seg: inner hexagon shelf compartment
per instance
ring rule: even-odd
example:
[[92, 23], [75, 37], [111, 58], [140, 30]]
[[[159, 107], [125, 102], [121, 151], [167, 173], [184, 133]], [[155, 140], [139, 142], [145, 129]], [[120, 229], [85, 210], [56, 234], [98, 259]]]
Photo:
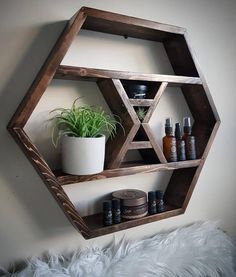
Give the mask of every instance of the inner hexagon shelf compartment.
[[[45, 184], [56, 200], [70, 221], [81, 234], [87, 239], [170, 217], [184, 213], [189, 201], [201, 170], [220, 124], [220, 120], [206, 83], [191, 48], [188, 36], [184, 28], [164, 24], [89, 8], [82, 7], [69, 21], [46, 61], [22, 102], [8, 125], [8, 129], [33, 165]], [[61, 172], [55, 172], [50, 168], [36, 147], [25, 132], [24, 127], [52, 79], [89, 80], [96, 82], [112, 112], [121, 117], [125, 130], [125, 135], [121, 134], [121, 129], [112, 144], [108, 139], [106, 147], [107, 151], [106, 158], [106, 168], [102, 173], [90, 176], [78, 176], [66, 175]], [[165, 195], [166, 210], [162, 213], [147, 216], [136, 220], [124, 221], [122, 223], [107, 227], [102, 226], [101, 214], [90, 215], [82, 218], [79, 214], [63, 189], [63, 185], [85, 181], [141, 173], [156, 172], [161, 170], [173, 170]], [[89, 68], [61, 65], [62, 60], [66, 54], [72, 42], [81, 29], [89, 30], [127, 37], [137, 38], [162, 43], [174, 71], [175, 75], [150, 74]], [[149, 125], [150, 119], [157, 105], [167, 86], [175, 86], [180, 88], [194, 119], [193, 132], [196, 137], [197, 160], [169, 163], [165, 159], [161, 147], [156, 141]], [[129, 99], [126, 93], [124, 84], [128, 82], [154, 84], [153, 97], [149, 99]], [[123, 163], [127, 151], [138, 149], [143, 157], [143, 164], [134, 164]], [[134, 108], [144, 106], [148, 110], [142, 123], [138, 118]]]

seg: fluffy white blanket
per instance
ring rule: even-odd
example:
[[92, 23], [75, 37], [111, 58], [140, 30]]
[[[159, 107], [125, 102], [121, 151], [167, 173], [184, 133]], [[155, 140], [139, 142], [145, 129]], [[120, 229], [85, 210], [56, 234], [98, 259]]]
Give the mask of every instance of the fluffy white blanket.
[[135, 241], [127, 241], [124, 239], [121, 241], [114, 241], [113, 245], [105, 249], [91, 248], [73, 253], [70, 257], [50, 255], [47, 262], [38, 258], [34, 258], [28, 261], [28, 265], [23, 271], [10, 275], [17, 277], [66, 277], [70, 276], [83, 277], [151, 277], [155, 276], [166, 277], [188, 277], [192, 276], [197, 277], [235, 277], [233, 261], [233, 254], [234, 248], [230, 238], [213, 223], [206, 222], [204, 223], [197, 223], [187, 227], [179, 228], [169, 233], [158, 234], [151, 238]]

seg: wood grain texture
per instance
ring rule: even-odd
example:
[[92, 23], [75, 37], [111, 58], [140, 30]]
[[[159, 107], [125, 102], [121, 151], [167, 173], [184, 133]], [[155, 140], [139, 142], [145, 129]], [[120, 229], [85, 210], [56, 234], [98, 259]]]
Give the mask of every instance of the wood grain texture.
[[204, 88], [203, 85], [194, 85], [196, 86], [189, 85], [185, 85], [181, 87], [183, 94], [188, 105], [195, 120], [195, 121], [202, 122], [209, 122], [208, 125], [213, 123], [216, 122], [216, 117], [215, 119], [214, 113], [210, 104]]
[[193, 60], [192, 54], [186, 42], [184, 35], [180, 36], [176, 38], [167, 40], [163, 42], [164, 46], [165, 49], [170, 62], [176, 75], [190, 76], [195, 77], [199, 77], [198, 70], [197, 70]]
[[183, 207], [184, 203], [186, 199], [187, 195], [191, 195], [188, 193], [192, 183], [192, 187], [195, 184], [196, 178], [194, 179], [195, 174], [197, 171], [197, 167], [193, 167], [191, 168], [187, 168], [176, 170], [173, 173], [170, 180], [166, 190], [165, 192], [164, 201], [169, 205], [173, 205], [179, 207]]
[[112, 13], [104, 11], [87, 8], [86, 7], [82, 10], [87, 14], [87, 19], [83, 27], [83, 29], [102, 32], [112, 34], [124, 36], [125, 38], [130, 37], [145, 39], [147, 40], [162, 41], [172, 38], [184, 33], [185, 29], [180, 27], [159, 23], [143, 19]]
[[210, 135], [207, 143], [203, 153], [201, 157], [202, 157], [202, 159], [206, 160], [208, 154], [215, 138], [217, 132], [220, 125], [220, 121], [217, 121], [214, 126]]
[[62, 60], [69, 48], [74, 38], [80, 29], [83, 24], [86, 17], [83, 12], [79, 12], [77, 16], [72, 18], [68, 23], [55, 45], [37, 76], [18, 108], [16, 112], [10, 122], [9, 125], [10, 128], [17, 127], [23, 128], [36, 106], [52, 79], [55, 73], [58, 66]]
[[167, 82], [162, 82], [154, 98], [153, 102], [152, 102], [150, 107], [146, 114], [145, 119], [144, 117], [143, 123], [148, 123], [159, 102], [160, 99], [166, 88], [168, 84]]
[[148, 141], [135, 141], [131, 142], [128, 148], [130, 150], [135, 149], [139, 149], [152, 148], [152, 146], [150, 142]]
[[119, 224], [115, 224], [107, 227], [103, 227], [102, 224], [102, 214], [97, 214], [89, 216], [83, 218], [86, 223], [91, 231], [91, 237], [95, 237], [123, 230], [145, 224], [171, 217], [179, 215], [184, 213], [184, 209], [175, 207], [173, 206], [166, 206], [166, 210], [165, 212], [152, 215], [148, 215], [142, 218], [131, 220], [124, 220]]
[[107, 169], [100, 173], [92, 175], [80, 176], [63, 174], [62, 172], [57, 171], [53, 173], [57, 176], [58, 181], [61, 186], [76, 183], [82, 182], [89, 181], [99, 180], [107, 178], [115, 177], [145, 173], [149, 173], [153, 172], [179, 169], [184, 168], [195, 167], [199, 165], [200, 164], [200, 160], [198, 158], [198, 160], [178, 162], [169, 163], [161, 164], [150, 164], [136, 163], [130, 164], [132, 163], [123, 163], [120, 168], [112, 169]]
[[[210, 135], [207, 139], [207, 143], [204, 142], [204, 149], [202, 154], [201, 152], [202, 159], [197, 167], [188, 168], [176, 170], [173, 174], [169, 183], [165, 195], [165, 200], [168, 204], [172, 205], [176, 205], [185, 209], [187, 208], [189, 202], [201, 172], [203, 166], [208, 154], [220, 124], [220, 122], [216, 122], [215, 126], [214, 126], [213, 130], [208, 131], [208, 128], [203, 129]], [[201, 131], [202, 137], [198, 136], [197, 135], [197, 139], [201, 139], [204, 137]], [[201, 126], [198, 126], [199, 129], [202, 130]], [[201, 145], [203, 142], [202, 141], [198, 142]]]
[[[97, 9], [86, 7], [82, 7], [81, 9], [88, 17], [88, 22], [86, 26], [82, 26], [85, 28], [89, 25], [97, 31], [102, 32], [107, 32], [106, 28], [109, 29], [109, 34], [111, 28], [110, 24], [115, 24], [115, 29], [119, 30], [125, 26], [123, 25], [128, 25], [132, 28], [138, 28], [142, 27], [146, 28], [145, 32], [141, 32], [144, 34], [148, 32], [148, 29], [155, 31], [161, 31], [165, 35], [180, 34], [184, 34], [187, 30], [184, 28], [168, 24], [165, 24], [152, 21], [115, 13], [105, 11]], [[105, 29], [100, 29], [97, 23], [96, 18], [101, 19], [101, 22], [103, 22], [103, 28]]]
[[[220, 122], [220, 118], [218, 113], [214, 102], [208, 86], [205, 78], [203, 74], [197, 59], [190, 40], [188, 32], [185, 32], [184, 34], [184, 38], [186, 42], [187, 47], [190, 49], [191, 56], [198, 73], [198, 75], [200, 78], [201, 79], [205, 94], [206, 94], [208, 101], [209, 104], [213, 113], [214, 117], [217, 122]], [[210, 115], [211, 117], [211, 114]]]
[[84, 237], [89, 238], [90, 236], [90, 232], [83, 220], [79, 215], [74, 206], [62, 188], [54, 174], [35, 146], [30, 140], [24, 131], [20, 128], [9, 129], [14, 138], [21, 148], [34, 167], [46, 186], [53, 196], [54, 198], [60, 206], [64, 213], [72, 224], [79, 230]]
[[166, 159], [163, 153], [162, 149], [158, 144], [155, 139], [152, 133], [152, 131], [150, 127], [147, 123], [143, 123], [142, 125], [147, 135], [152, 146], [155, 151], [157, 156], [161, 163], [167, 163]]
[[130, 103], [127, 95], [120, 81], [121, 80], [114, 79], [110, 80], [102, 80], [97, 83], [105, 99], [113, 113], [120, 118], [124, 129], [124, 132], [120, 127], [114, 138], [109, 138], [106, 144], [106, 151], [105, 168], [115, 168], [119, 167], [124, 158], [130, 144], [139, 128], [140, 124], [139, 120], [136, 113], [134, 109]]
[[141, 107], [148, 107], [152, 105], [153, 101], [153, 99], [129, 99], [129, 101], [132, 106]]
[[[220, 119], [205, 79], [201, 71], [193, 50], [186, 30], [182, 28], [95, 9], [82, 7], [71, 19], [66, 26], [32, 85], [8, 125], [8, 129], [24, 152], [67, 217], [76, 229], [80, 231], [85, 238], [90, 238], [122, 230], [184, 213], [189, 201], [220, 124]], [[114, 140], [108, 139], [107, 146], [106, 165], [108, 169], [98, 174], [87, 176], [74, 176], [52, 171], [28, 137], [23, 128], [50, 82], [53, 78], [75, 80], [96, 81], [106, 101], [114, 114], [118, 115], [121, 119], [125, 132], [125, 135], [120, 127]], [[135, 174], [171, 170], [173, 172], [165, 194], [165, 201], [168, 205], [167, 210], [162, 213], [126, 222], [108, 227], [102, 227], [101, 215], [96, 214], [82, 218], [80, 216], [64, 191], [62, 186], [74, 183]], [[75, 37], [81, 28], [94, 31], [161, 42], [164, 46], [171, 64], [176, 75], [148, 74], [91, 68], [69, 66], [60, 64]], [[193, 133], [196, 138], [197, 155], [199, 159], [190, 161], [167, 163], [161, 148], [156, 142], [153, 134], [148, 123], [167, 85], [181, 87], [184, 96], [194, 118]], [[128, 98], [123, 86], [127, 82], [148, 84], [149, 90], [148, 99], [137, 100]], [[137, 162], [132, 164], [123, 162], [124, 157], [129, 149], [138, 149], [144, 158], [144, 163]], [[138, 119], [135, 108], [144, 106], [148, 111], [142, 123]]]
[[[138, 149], [136, 145], [140, 145], [140, 149], [153, 148], [155, 152], [151, 153], [152, 152], [146, 150], [140, 151], [142, 156], [147, 160], [148, 158], [153, 162], [158, 162], [158, 159], [162, 164], [167, 162], [165, 158], [161, 148], [157, 143], [147, 122], [148, 122], [152, 114], [158, 103], [158, 102], [168, 83], [166, 82], [161, 83], [153, 102], [148, 111], [146, 115], [142, 124], [143, 129], [149, 141], [148, 146], [140, 143], [132, 143], [141, 125], [141, 124], [134, 109], [131, 104], [129, 99], [120, 80], [116, 79], [112, 80], [107, 80], [99, 81], [98, 85], [104, 97], [107, 102], [113, 113], [119, 116], [122, 120], [122, 122], [126, 122], [124, 126], [125, 132], [125, 137], [123, 134], [123, 139], [120, 135], [116, 136], [114, 140], [109, 140], [106, 145], [107, 149], [106, 158], [106, 168], [108, 169], [115, 168], [119, 167], [125, 157], [128, 150], [133, 149]], [[153, 153], [156, 153], [157, 158], [153, 155]], [[129, 121], [128, 128], [127, 127], [127, 121]], [[151, 159], [151, 155], [153, 158]]]
[[[217, 123], [213, 124], [206, 121], [207, 122], [202, 121], [204, 122], [195, 121], [192, 130], [192, 132], [195, 137], [196, 153], [198, 158], [199, 157], [203, 157], [203, 153], [205, 152], [206, 148], [210, 141], [211, 136], [212, 136], [215, 124], [220, 125]], [[209, 146], [208, 147], [209, 149]]]
[[189, 202], [194, 189], [196, 185], [201, 172], [203, 166], [205, 162], [210, 149], [214, 139], [216, 135], [216, 133], [220, 125], [220, 122], [216, 122], [216, 123], [211, 133], [210, 137], [206, 146], [199, 165], [196, 170], [196, 172], [193, 178], [189, 188], [186, 194], [186, 196], [182, 207], [185, 209], [187, 208]]
[[56, 79], [79, 80], [83, 81], [84, 80], [88, 81], [89, 80], [96, 81], [100, 79], [118, 79], [147, 81], [160, 82], [169, 82], [173, 86], [181, 86], [184, 84], [202, 84], [201, 79], [197, 77], [185, 76], [170, 75], [156, 74], [148, 74], [135, 72], [125, 71], [108, 70], [91, 68], [79, 67], [64, 65], [60, 65], [56, 71], [54, 78]]

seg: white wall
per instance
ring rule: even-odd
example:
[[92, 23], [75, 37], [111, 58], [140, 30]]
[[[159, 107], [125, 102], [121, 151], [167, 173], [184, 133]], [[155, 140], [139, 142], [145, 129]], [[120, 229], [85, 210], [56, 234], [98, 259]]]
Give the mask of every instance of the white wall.
[[[234, 212], [236, 193], [234, 158], [236, 154], [234, 146], [235, 128], [235, 104], [236, 100], [233, 81], [236, 74], [236, 19], [235, 15], [236, 5], [235, 1], [205, 0], [198, 1], [190, 0], [143, 1], [139, 0], [102, 1], [34, 0], [1, 0], [0, 6], [0, 119], [0, 221], [0, 265], [7, 265], [12, 261], [39, 254], [46, 250], [59, 251], [70, 250], [92, 244], [103, 247], [113, 239], [113, 235], [109, 235], [92, 240], [86, 241], [70, 224], [55, 202], [30, 164], [6, 130], [6, 126], [44, 61], [64, 25], [63, 21], [69, 19], [81, 6], [85, 5], [179, 26], [187, 28], [201, 68], [208, 84], [222, 121], [221, 125], [197, 184], [186, 213], [180, 216], [131, 229], [115, 234], [119, 237], [123, 236], [140, 238], [200, 220], [219, 220], [220, 226], [230, 234], [236, 236], [235, 216]], [[77, 59], [81, 62], [94, 67], [109, 65], [109, 59], [101, 59], [103, 46], [109, 44], [111, 48], [117, 47], [127, 59], [116, 55], [112, 57], [112, 67], [116, 69], [135, 69], [139, 67], [141, 72], [158, 71], [157, 65], [162, 62], [165, 73], [172, 69], [167, 65], [164, 57], [157, 62], [153, 62], [155, 48], [152, 43], [143, 44], [131, 39], [126, 40], [118, 39], [114, 45], [114, 38], [106, 36], [96, 45], [99, 45], [92, 59], [83, 58], [72, 51], [65, 59], [73, 61]], [[168, 177], [160, 174], [141, 175], [110, 179], [70, 186], [66, 189], [75, 204], [81, 206], [84, 214], [89, 213], [94, 206], [94, 201], [102, 198], [105, 193], [123, 187], [128, 184], [132, 187], [151, 189], [156, 186], [164, 187]], [[36, 127], [51, 107], [51, 98], [42, 99], [27, 127], [29, 132]], [[89, 41], [94, 39], [93, 35], [85, 33], [82, 40], [78, 45], [86, 50]], [[71, 91], [71, 96], [77, 95], [76, 85], [71, 84], [62, 87], [58, 93], [63, 93], [63, 89]], [[58, 82], [47, 90], [49, 97], [53, 96], [58, 87]], [[168, 106], [164, 98], [162, 112]], [[48, 141], [49, 137], [45, 135], [40, 139]], [[54, 156], [47, 159], [53, 163]], [[93, 48], [87, 49], [93, 55]], [[131, 58], [130, 53], [135, 54]]]

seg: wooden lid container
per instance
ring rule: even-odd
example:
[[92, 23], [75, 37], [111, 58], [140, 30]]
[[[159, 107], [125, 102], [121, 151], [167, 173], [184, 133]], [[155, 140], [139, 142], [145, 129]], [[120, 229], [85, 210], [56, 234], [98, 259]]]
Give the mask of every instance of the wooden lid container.
[[112, 193], [112, 197], [115, 198], [120, 199], [121, 203], [121, 214], [122, 218], [127, 219], [134, 219], [142, 217], [146, 215], [148, 210], [147, 203], [147, 196], [145, 192], [140, 190], [132, 189], [125, 189], [123, 190], [119, 190]]

